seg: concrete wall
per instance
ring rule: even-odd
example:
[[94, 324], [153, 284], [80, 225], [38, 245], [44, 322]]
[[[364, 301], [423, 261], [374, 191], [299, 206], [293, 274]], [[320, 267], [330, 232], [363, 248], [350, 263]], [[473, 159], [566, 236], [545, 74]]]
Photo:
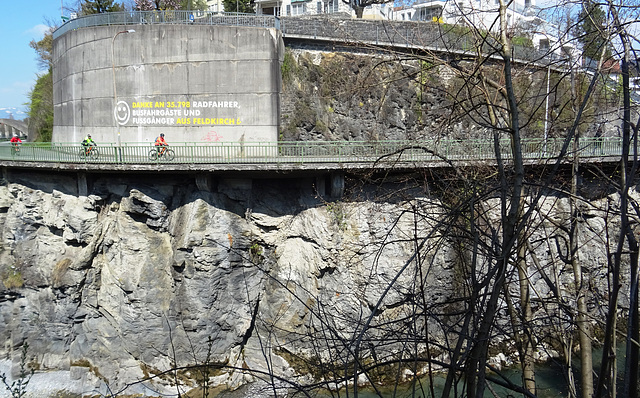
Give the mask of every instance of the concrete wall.
[[[121, 142], [151, 142], [163, 131], [169, 143], [198, 142], [277, 141], [280, 116], [281, 66], [284, 50], [281, 34], [277, 29], [232, 26], [174, 25], [152, 25], [104, 26], [77, 29], [66, 33], [53, 42], [54, 118], [53, 142], [78, 142], [89, 132], [98, 143], [117, 142], [119, 134]], [[134, 33], [117, 33], [134, 28]]]

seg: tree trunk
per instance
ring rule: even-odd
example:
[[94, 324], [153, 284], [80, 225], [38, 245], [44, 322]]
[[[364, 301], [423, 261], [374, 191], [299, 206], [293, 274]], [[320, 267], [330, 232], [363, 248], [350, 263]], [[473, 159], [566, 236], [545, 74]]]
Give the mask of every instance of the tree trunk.
[[498, 132], [494, 133], [494, 141], [496, 160], [501, 178], [502, 236], [501, 246], [496, 256], [494, 275], [494, 281], [485, 312], [477, 334], [477, 343], [472, 349], [466, 372], [467, 379], [468, 397], [483, 398], [486, 380], [486, 364], [491, 331], [498, 309], [499, 297], [504, 285], [510, 257], [515, 244], [521, 222], [520, 204], [523, 190], [524, 170], [519, 123], [519, 113], [513, 83], [510, 40], [507, 36], [507, 25], [506, 4], [504, 0], [500, 0], [499, 10], [500, 18], [500, 32], [501, 54], [504, 64], [503, 76], [504, 80], [504, 99], [506, 103], [508, 125], [511, 146], [513, 174], [511, 180], [507, 181], [503, 162], [500, 153]]
[[[577, 311], [576, 320], [576, 325], [578, 333], [578, 339], [580, 347], [581, 369], [581, 389], [582, 397], [589, 398], [593, 396], [592, 351], [592, 328], [587, 315], [587, 303], [588, 283], [583, 282], [582, 267], [579, 261], [578, 250], [578, 237], [579, 231], [578, 224], [579, 212], [577, 204], [577, 193], [580, 158], [578, 154], [580, 135], [580, 129], [575, 130], [573, 142], [573, 160], [570, 205], [571, 216], [570, 217], [570, 233], [569, 237], [570, 253], [570, 260], [573, 272], [575, 287]], [[576, 90], [576, 80], [574, 68], [571, 69], [571, 90], [573, 111], [577, 116], [579, 105]]]
[[527, 238], [523, 228], [519, 235], [518, 244], [518, 256], [517, 265], [519, 278], [520, 304], [522, 312], [521, 331], [520, 341], [521, 347], [520, 351], [523, 383], [525, 389], [535, 395], [536, 393], [535, 370], [533, 333], [530, 327], [533, 318], [532, 313], [530, 299], [529, 279], [527, 269], [526, 259], [527, 245]]
[[579, 158], [577, 150], [579, 142], [579, 134], [577, 134], [574, 140], [574, 156], [571, 191], [572, 192], [570, 201], [571, 205], [570, 250], [571, 255], [570, 259], [573, 271], [576, 292], [577, 310], [576, 323], [580, 348], [581, 368], [581, 387], [582, 397], [589, 398], [593, 396], [592, 351], [592, 338], [593, 334], [592, 327], [587, 314], [588, 312], [587, 305], [588, 283], [585, 283], [582, 273], [582, 267], [579, 260], [578, 251], [578, 236], [579, 232], [578, 223], [579, 212], [577, 206], [576, 200], [577, 194], [577, 179], [579, 168]]

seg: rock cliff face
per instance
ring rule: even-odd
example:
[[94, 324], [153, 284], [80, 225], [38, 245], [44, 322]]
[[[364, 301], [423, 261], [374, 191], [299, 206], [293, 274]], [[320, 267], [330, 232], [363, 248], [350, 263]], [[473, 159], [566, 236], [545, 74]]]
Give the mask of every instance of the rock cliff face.
[[[452, 106], [454, 101], [447, 92], [452, 74], [450, 69], [414, 59], [403, 59], [403, 63], [396, 59], [355, 53], [326, 52], [288, 49], [283, 63], [282, 135], [283, 140], [347, 140], [354, 141], [403, 140], [434, 137], [438, 134], [455, 137], [462, 132], [459, 117]], [[464, 137], [469, 137], [477, 127], [470, 127], [467, 121]]]
[[[448, 61], [431, 56], [387, 51], [383, 49], [361, 45], [350, 52], [315, 51], [294, 46], [287, 49], [282, 68], [283, 81], [281, 130], [280, 139], [293, 141], [334, 140], [362, 141], [438, 139], [447, 138], [464, 140], [490, 137], [494, 130], [485, 111], [482, 92], [474, 91], [479, 76], [467, 77], [482, 67], [484, 78], [502, 74], [500, 66], [475, 65], [468, 60]], [[559, 82], [549, 95], [550, 110], [548, 130], [545, 134], [544, 122], [546, 69], [536, 70], [515, 65], [513, 76], [521, 124], [520, 131], [523, 137], [565, 137], [573, 117], [567, 111], [571, 96], [569, 82], [558, 75]], [[582, 116], [584, 137], [594, 136], [599, 128], [602, 136], [619, 136], [621, 117], [619, 106], [615, 101], [607, 100], [607, 93], [610, 89], [599, 87], [593, 101]], [[497, 92], [490, 95], [500, 97]]]
[[[12, 355], [17, 366], [20, 344], [30, 343], [30, 361], [41, 369], [69, 369], [74, 377], [116, 389], [149, 376], [160, 375], [154, 382], [169, 384], [177, 380], [169, 369], [205, 363], [221, 365], [207, 374], [213, 384], [234, 388], [254, 379], [241, 370], [272, 373], [291, 381], [322, 377], [311, 364], [339, 363], [338, 352], [349, 350], [358, 335], [365, 341], [390, 341], [373, 348], [364, 345], [359, 355], [379, 357], [403, 350], [395, 336], [401, 332], [395, 322], [415, 314], [417, 291], [425, 307], [443, 316], [414, 319], [401, 328], [415, 328], [428, 334], [433, 346], [449, 344], [445, 330], [455, 324], [456, 297], [460, 297], [464, 274], [460, 269], [460, 244], [433, 232], [440, 221], [439, 200], [414, 191], [409, 201], [350, 199], [327, 202], [314, 191], [312, 181], [304, 179], [258, 180], [220, 179], [214, 192], [199, 191], [191, 180], [180, 177], [94, 177], [90, 196], [78, 196], [74, 175], [16, 172], [0, 187], [1, 263], [0, 333], [3, 355]], [[586, 268], [606, 281], [605, 243], [601, 240], [605, 216], [594, 206], [584, 209], [589, 226], [581, 236]], [[566, 219], [566, 202], [550, 197], [540, 209], [550, 215], [534, 241], [556, 240], [561, 233], [555, 225]], [[549, 267], [561, 245], [535, 246], [544, 265]], [[532, 282], [541, 296], [550, 291], [543, 277], [532, 265]], [[192, 387], [203, 377], [193, 370], [179, 375], [180, 382]], [[415, 248], [429, 236], [419, 248], [421, 267], [416, 267]], [[571, 280], [564, 267], [555, 277]]]

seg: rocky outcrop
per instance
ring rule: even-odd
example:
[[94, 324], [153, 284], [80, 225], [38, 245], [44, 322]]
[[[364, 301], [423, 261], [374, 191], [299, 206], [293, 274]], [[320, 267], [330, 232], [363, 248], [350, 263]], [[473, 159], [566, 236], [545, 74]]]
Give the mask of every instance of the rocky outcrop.
[[[282, 129], [281, 139], [294, 141], [335, 140], [362, 141], [391, 140], [405, 140], [434, 137], [443, 133], [444, 126], [448, 135], [454, 123], [451, 118], [459, 117], [452, 114], [453, 102], [446, 92], [448, 82], [452, 77], [449, 68], [415, 60], [406, 60], [402, 64], [392, 62], [393, 58], [367, 55], [360, 53], [333, 53], [293, 49], [287, 49], [283, 66]], [[467, 138], [470, 131], [466, 129]]]
[[[350, 350], [357, 339], [371, 343], [385, 341], [389, 344], [362, 344], [361, 357], [384, 357], [404, 350], [397, 336], [409, 329], [422, 330], [434, 348], [449, 345], [447, 330], [455, 327], [464, 278], [460, 257], [462, 244], [440, 233], [443, 210], [439, 199], [422, 194], [403, 200], [346, 200], [329, 202], [312, 191], [312, 182], [304, 179], [256, 180], [220, 179], [215, 192], [199, 191], [194, 182], [183, 177], [144, 178], [96, 177], [90, 196], [77, 196], [74, 177], [15, 173], [11, 181], [0, 186], [1, 264], [0, 333], [3, 355], [13, 355], [15, 367], [19, 359], [19, 347], [26, 341], [30, 346], [30, 362], [40, 369], [68, 369], [79, 379], [116, 390], [153, 375], [156, 385], [179, 383], [194, 388], [205, 372], [164, 373], [170, 369], [206, 363], [213, 366], [206, 373], [212, 384], [235, 388], [254, 379], [246, 370], [275, 374], [282, 379], [300, 381], [323, 377], [312, 364], [340, 363], [339, 353]], [[558, 223], [566, 222], [566, 200], [548, 197], [538, 211], [547, 215], [532, 237], [537, 255], [546, 267], [556, 267], [557, 254], [565, 255]], [[586, 268], [605, 280], [594, 280], [593, 290], [606, 283], [604, 228], [606, 215], [594, 200], [584, 211], [587, 221], [580, 239]], [[543, 273], [532, 264], [532, 282], [539, 296], [553, 296]], [[566, 303], [571, 303], [570, 272], [562, 265], [553, 276], [566, 281]], [[416, 317], [416, 305], [433, 312]], [[444, 350], [431, 348], [433, 356], [442, 355]]]
[[[482, 66], [474, 64], [468, 59], [454, 59], [453, 54], [411, 54], [391, 51], [383, 47], [359, 45], [344, 51], [313, 51], [307, 46], [290, 44], [285, 54], [282, 68], [283, 88], [281, 98], [281, 127], [280, 140], [295, 141], [355, 141], [456, 139], [463, 140], [491, 137], [495, 128], [489, 121], [482, 91], [475, 91], [476, 79], [481, 75], [485, 78], [502, 75], [502, 66], [483, 62]], [[569, 81], [560, 76], [558, 86], [547, 96], [551, 107], [548, 127], [544, 124], [545, 94], [547, 69], [534, 70], [529, 67], [516, 64], [513, 70], [514, 88], [519, 104], [520, 132], [524, 138], [565, 137], [573, 119], [566, 104], [571, 102]], [[618, 104], [603, 94], [594, 96], [594, 101], [582, 116], [585, 130], [582, 137], [605, 136], [619, 137], [622, 117]], [[612, 88], [600, 87], [596, 91], [608, 92]], [[500, 97], [497, 91], [492, 96]]]

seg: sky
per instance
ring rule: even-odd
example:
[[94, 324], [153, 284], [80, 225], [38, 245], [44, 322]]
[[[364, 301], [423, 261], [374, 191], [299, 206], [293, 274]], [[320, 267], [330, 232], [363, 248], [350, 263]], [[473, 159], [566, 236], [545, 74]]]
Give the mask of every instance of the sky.
[[26, 116], [25, 112], [27, 108], [24, 104], [28, 101], [28, 95], [35, 84], [38, 74], [45, 72], [38, 67], [36, 52], [28, 45], [32, 39], [38, 41], [43, 38], [48, 23], [61, 23], [61, 0], [28, 0], [24, 2], [12, 0], [0, 0], [3, 10], [0, 19], [0, 37], [2, 41], [1, 51], [3, 56], [0, 62], [0, 118], [9, 118], [10, 113], [14, 119], [23, 120]]

